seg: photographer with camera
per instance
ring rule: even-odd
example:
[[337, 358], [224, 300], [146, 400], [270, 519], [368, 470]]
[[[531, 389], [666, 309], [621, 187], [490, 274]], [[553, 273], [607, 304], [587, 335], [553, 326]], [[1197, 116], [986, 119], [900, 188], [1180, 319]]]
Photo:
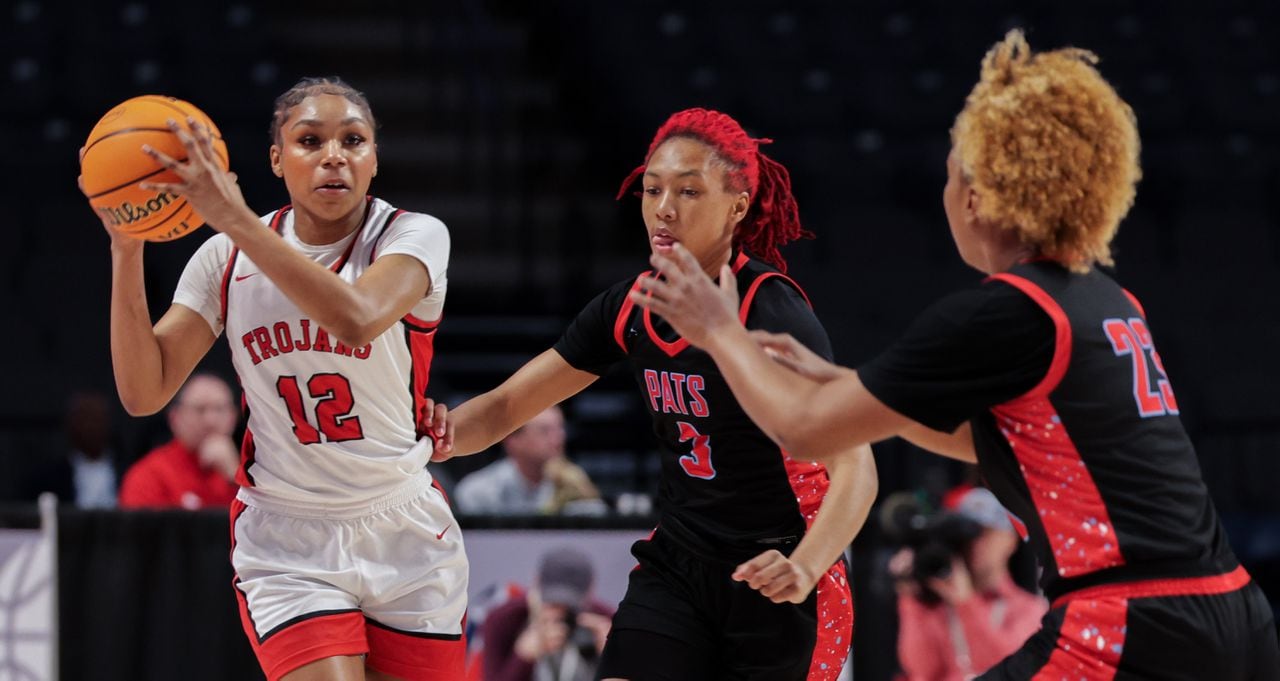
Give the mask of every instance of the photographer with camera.
[[483, 623], [483, 680], [488, 681], [590, 681], [594, 679], [599, 657], [609, 631], [613, 609], [591, 596], [594, 575], [592, 565], [586, 555], [572, 548], [560, 547], [548, 550], [542, 558], [536, 580], [524, 598], [516, 599], [490, 612]]
[[899, 623], [898, 654], [905, 678], [910, 681], [959, 681], [976, 677], [1016, 650], [1037, 630], [1048, 605], [1043, 599], [1016, 586], [1007, 566], [1020, 541], [1004, 508], [987, 489], [973, 488], [960, 495], [954, 508], [926, 516], [916, 507], [889, 520], [889, 530], [903, 545], [889, 561], [889, 574], [894, 578], [898, 597]]

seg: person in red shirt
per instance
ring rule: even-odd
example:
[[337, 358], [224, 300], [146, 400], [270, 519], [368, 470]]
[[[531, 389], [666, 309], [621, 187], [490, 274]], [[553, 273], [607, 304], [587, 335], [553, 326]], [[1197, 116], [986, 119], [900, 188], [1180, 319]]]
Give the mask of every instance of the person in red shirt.
[[174, 439], [156, 448], [134, 463], [125, 474], [119, 493], [119, 507], [124, 508], [178, 508], [193, 510], [209, 507], [228, 507], [238, 491], [234, 478], [239, 462], [238, 448], [231, 438], [238, 418], [231, 389], [225, 381], [211, 374], [195, 374], [188, 380], [167, 412], [168, 424]]
[[1049, 603], [1015, 585], [1007, 566], [1020, 541], [1005, 510], [987, 488], [971, 488], [959, 495], [950, 511], [982, 527], [980, 533], [968, 543], [963, 557], [955, 557], [947, 576], [930, 578], [928, 586], [943, 602], [930, 605], [919, 598], [917, 583], [911, 578], [913, 557], [911, 548], [900, 549], [888, 565], [898, 590], [899, 631], [898, 646], [899, 659], [907, 681], [963, 681], [987, 670], [1020, 647], [1038, 628]]

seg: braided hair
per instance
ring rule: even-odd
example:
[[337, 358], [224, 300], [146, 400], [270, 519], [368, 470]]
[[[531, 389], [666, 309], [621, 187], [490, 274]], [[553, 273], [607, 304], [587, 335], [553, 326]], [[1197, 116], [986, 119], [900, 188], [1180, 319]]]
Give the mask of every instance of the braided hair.
[[343, 97], [357, 106], [365, 116], [371, 129], [376, 131], [377, 124], [366, 96], [337, 76], [328, 77], [304, 77], [299, 82], [276, 98], [269, 133], [273, 144], [282, 144], [281, 128], [288, 117], [291, 109], [302, 103], [307, 97], [317, 95], [335, 95]]
[[712, 148], [717, 158], [725, 167], [725, 187], [732, 192], [748, 191], [750, 203], [747, 213], [734, 231], [733, 245], [745, 249], [783, 272], [788, 269], [778, 247], [800, 238], [812, 238], [813, 234], [801, 228], [797, 202], [792, 193], [790, 175], [786, 168], [760, 151], [760, 145], [771, 143], [771, 139], [749, 137], [739, 123], [727, 114], [702, 108], [692, 108], [673, 114], [659, 129], [649, 147], [644, 163], [632, 171], [621, 185], [617, 198], [621, 199], [644, 172], [655, 150], [670, 138], [681, 137], [694, 139]]

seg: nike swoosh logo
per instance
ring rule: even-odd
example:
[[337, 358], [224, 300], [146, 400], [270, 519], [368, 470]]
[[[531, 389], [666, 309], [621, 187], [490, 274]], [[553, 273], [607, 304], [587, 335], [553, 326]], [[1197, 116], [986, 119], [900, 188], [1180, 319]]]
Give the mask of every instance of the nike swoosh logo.
[[437, 540], [441, 540], [446, 532], [451, 528], [451, 524], [447, 526], [446, 527], [446, 528], [436, 535], [437, 539]]
[[233, 279], [237, 282], [239, 282], [256, 275], [257, 273], [253, 273], [241, 276], [237, 276]]

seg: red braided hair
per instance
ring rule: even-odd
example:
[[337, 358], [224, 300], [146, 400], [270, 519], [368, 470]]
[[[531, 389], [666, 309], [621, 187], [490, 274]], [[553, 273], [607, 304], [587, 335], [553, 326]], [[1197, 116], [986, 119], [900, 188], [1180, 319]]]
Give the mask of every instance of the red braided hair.
[[800, 238], [812, 238], [813, 234], [802, 228], [796, 201], [792, 193], [790, 177], [786, 168], [760, 151], [758, 146], [773, 142], [768, 138], [751, 139], [737, 121], [728, 115], [714, 110], [692, 108], [673, 114], [658, 130], [647, 152], [644, 163], [631, 172], [621, 185], [617, 198], [621, 199], [632, 185], [645, 171], [650, 158], [661, 144], [673, 137], [688, 137], [708, 145], [726, 165], [725, 183], [730, 192], [748, 191], [750, 203], [747, 213], [734, 232], [733, 246], [744, 248], [784, 273], [788, 269], [778, 247]]

